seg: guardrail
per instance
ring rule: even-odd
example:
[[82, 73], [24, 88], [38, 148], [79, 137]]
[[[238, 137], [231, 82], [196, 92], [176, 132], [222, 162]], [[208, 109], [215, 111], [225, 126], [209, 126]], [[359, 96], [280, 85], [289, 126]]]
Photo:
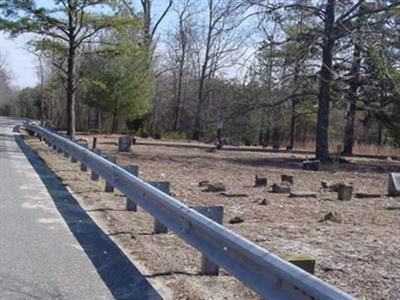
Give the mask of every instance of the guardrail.
[[205, 255], [212, 261], [223, 268], [253, 290], [267, 299], [318, 299], [323, 300], [356, 299], [346, 293], [308, 273], [248, 240], [213, 221], [137, 177], [131, 174], [124, 169], [74, 142], [49, 130], [32, 123], [26, 123], [25, 127], [39, 136], [52, 145], [62, 150], [102, 177], [130, 199], [134, 199], [134, 201], [157, 220], [165, 225], [183, 240]]

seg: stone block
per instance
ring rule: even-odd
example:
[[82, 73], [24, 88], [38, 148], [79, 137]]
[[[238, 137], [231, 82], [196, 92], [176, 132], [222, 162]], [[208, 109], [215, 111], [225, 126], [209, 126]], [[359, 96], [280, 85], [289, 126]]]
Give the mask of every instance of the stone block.
[[343, 219], [340, 213], [339, 213], [335, 211], [331, 211], [333, 212], [329, 212], [326, 214], [324, 216], [319, 222], [331, 221], [332, 222], [338, 223], [342, 223]]
[[346, 201], [350, 201], [352, 197], [353, 190], [353, 186], [344, 184], [342, 184], [338, 186], [338, 192], [337, 190], [338, 196], [338, 200]]
[[118, 140], [118, 151], [121, 152], [130, 152], [130, 151], [132, 144], [132, 140], [131, 136], [127, 135], [122, 135], [124, 136], [120, 136]]
[[315, 260], [313, 257], [305, 255], [297, 254], [290, 254], [282, 256], [284, 257], [282, 258], [307, 272], [311, 274], [315, 274]]
[[318, 160], [307, 160], [302, 162], [302, 169], [305, 170], [319, 171], [320, 167], [320, 161]]
[[268, 182], [267, 178], [265, 177], [260, 176], [256, 175], [255, 178], [255, 187], [263, 186], [267, 186]]
[[281, 176], [281, 181], [283, 182], [287, 182], [291, 184], [292, 186], [294, 183], [294, 177], [292, 175], [288, 175], [284, 174], [282, 175]]
[[225, 188], [224, 184], [220, 183], [216, 183], [212, 184], [209, 184], [207, 188], [203, 191], [210, 192], [222, 192], [226, 191], [226, 186]]
[[395, 197], [400, 196], [400, 173], [390, 173], [389, 175], [388, 190], [388, 194]]
[[285, 182], [281, 183], [283, 184], [276, 184], [276, 183], [272, 185], [272, 192], [275, 193], [290, 193], [291, 189], [291, 185], [289, 183]]
[[306, 191], [291, 191], [289, 195], [289, 197], [296, 198], [316, 198], [320, 195], [316, 192]]

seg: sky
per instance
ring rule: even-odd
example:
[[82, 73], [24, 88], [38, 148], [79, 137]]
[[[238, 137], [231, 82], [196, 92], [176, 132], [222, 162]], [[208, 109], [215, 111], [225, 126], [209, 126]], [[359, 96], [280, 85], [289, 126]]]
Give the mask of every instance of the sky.
[[[30, 86], [31, 87], [38, 84], [37, 69], [37, 62], [34, 54], [28, 51], [26, 43], [32, 38], [32, 35], [26, 34], [13, 39], [9, 39], [7, 34], [0, 31], [0, 57], [5, 60], [7, 68], [11, 72], [13, 85], [20, 89]], [[157, 16], [164, 7], [164, 0], [158, 0], [154, 2], [153, 13]], [[168, 16], [160, 26], [164, 28], [171, 26], [170, 17]], [[39, 0], [36, 2], [40, 5], [49, 6], [49, 0]], [[136, 8], [140, 8], [139, 0], [135, 0], [134, 4]]]
[[[11, 72], [14, 86], [20, 89], [30, 86], [34, 86], [38, 84], [37, 69], [37, 61], [34, 54], [28, 51], [27, 42], [34, 36], [31, 34], [25, 34], [13, 39], [8, 38], [8, 35], [0, 31], [0, 57], [5, 59], [7, 68]], [[162, 49], [162, 41], [166, 36], [167, 32], [176, 26], [176, 12], [172, 9], [160, 25], [158, 29], [158, 35], [160, 35], [161, 39], [158, 44], [159, 49]], [[154, 0], [152, 10], [153, 20], [157, 20], [158, 18], [164, 10], [168, 2], [165, 0]], [[37, 0], [38, 4], [47, 7], [54, 2], [49, 0]], [[140, 0], [133, 0], [135, 9], [139, 11], [141, 6], [140, 4]], [[254, 49], [250, 47], [249, 50], [251, 53]]]
[[2, 58], [4, 58], [7, 68], [11, 72], [13, 85], [19, 88], [23, 88], [29, 86], [35, 86], [38, 82], [36, 74], [36, 60], [34, 54], [30, 53], [27, 49], [26, 43], [31, 39], [28, 34], [19, 37], [15, 39], [9, 39], [7, 34], [0, 32], [0, 53]]

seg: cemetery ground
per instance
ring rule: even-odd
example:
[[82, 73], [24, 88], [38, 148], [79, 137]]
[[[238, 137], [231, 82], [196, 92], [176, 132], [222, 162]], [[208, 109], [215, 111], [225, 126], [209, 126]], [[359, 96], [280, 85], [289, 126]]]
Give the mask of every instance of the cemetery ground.
[[[202, 147], [163, 146], [163, 142], [138, 138], [139, 144], [133, 146], [131, 153], [118, 153], [117, 136], [99, 134], [97, 144], [103, 153], [117, 155], [117, 163], [123, 165], [139, 165], [139, 177], [146, 180], [171, 182], [171, 192], [174, 197], [190, 206], [203, 205], [224, 205], [224, 226], [278, 255], [299, 254], [311, 256], [316, 260], [315, 275], [361, 299], [398, 299], [400, 291], [400, 199], [387, 196], [388, 172], [400, 172], [400, 162], [395, 160], [351, 158], [349, 164], [323, 165], [320, 171], [301, 171], [301, 161], [305, 159], [306, 154], [223, 151], [208, 152]], [[104, 180], [90, 181], [90, 172], [80, 172], [79, 163], [74, 164], [35, 138], [24, 135], [25, 140], [42, 158], [76, 196], [88, 213], [123, 250], [149, 279], [166, 299], [260, 299], [255, 294], [222, 270], [219, 277], [199, 275], [201, 254], [187, 245], [172, 233], [152, 235], [153, 219], [139, 207], [137, 212], [127, 211], [125, 197], [118, 192], [104, 193]], [[318, 192], [317, 198], [291, 198], [287, 193], [281, 194], [271, 193], [272, 184], [281, 182], [281, 178], [284, 174], [293, 176], [292, 191]], [[328, 185], [343, 182], [354, 186], [353, 198], [349, 201], [337, 200], [337, 193], [320, 185], [322, 180]], [[221, 183], [226, 187], [225, 196], [218, 192], [208, 192], [198, 184], [202, 181]], [[267, 178], [268, 186], [254, 187], [256, 174]], [[354, 193], [367, 193], [369, 198], [356, 198]], [[329, 212], [337, 218], [323, 221]], [[86, 139], [91, 143], [93, 135], [77, 136]]]

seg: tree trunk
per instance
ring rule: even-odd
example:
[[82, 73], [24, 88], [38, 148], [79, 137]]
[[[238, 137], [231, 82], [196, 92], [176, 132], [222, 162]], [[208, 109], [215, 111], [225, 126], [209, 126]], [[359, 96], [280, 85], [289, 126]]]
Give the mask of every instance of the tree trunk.
[[69, 21], [69, 44], [67, 64], [67, 83], [66, 87], [67, 113], [67, 135], [73, 138], [75, 135], [75, 124], [76, 120], [75, 111], [76, 85], [75, 62], [76, 58], [75, 29], [75, 16], [76, 7], [73, 2], [68, 2], [69, 9], [68, 13]]
[[192, 139], [197, 140], [200, 138], [201, 124], [201, 117], [202, 113], [203, 101], [204, 96], [203, 95], [204, 84], [204, 80], [205, 79], [201, 78], [199, 88], [197, 105], [195, 118], [193, 136], [192, 134]]
[[348, 155], [353, 154], [354, 136], [354, 129], [355, 119], [357, 107], [357, 92], [359, 85], [359, 81], [361, 61], [361, 50], [357, 40], [353, 51], [353, 59], [350, 77], [351, 76], [348, 96], [346, 117], [345, 120], [345, 126], [343, 143], [344, 145], [343, 150], [343, 154]]
[[113, 115], [112, 124], [111, 133], [117, 133], [119, 128], [119, 109], [118, 104], [119, 106], [119, 101], [116, 101], [116, 103], [113, 111]]
[[67, 135], [71, 137], [74, 137], [75, 133], [75, 96], [76, 98], [75, 91], [75, 65], [74, 67], [75, 62], [74, 51], [70, 51], [70, 53], [68, 58], [68, 62], [67, 85], [66, 89], [67, 101]]
[[200, 136], [201, 126], [202, 112], [205, 93], [205, 81], [207, 77], [207, 71], [209, 66], [211, 46], [213, 31], [215, 25], [213, 17], [214, 10], [213, 12], [214, 7], [213, 0], [209, 0], [208, 5], [209, 12], [208, 13], [208, 20], [207, 37], [205, 53], [204, 60], [202, 66], [200, 78], [199, 83], [198, 95], [196, 112], [194, 126], [193, 134], [192, 138], [195, 140], [198, 140]]
[[291, 149], [295, 148], [294, 147], [295, 131], [296, 119], [296, 103], [297, 105], [296, 99], [292, 99], [291, 115], [290, 132], [289, 143], [288, 147]]
[[[296, 96], [292, 98], [291, 105], [291, 119], [290, 128], [289, 143], [288, 148], [290, 149], [294, 149], [295, 131], [296, 123], [297, 119], [296, 106], [298, 102], [297, 95]], [[294, 70], [294, 83], [297, 90], [297, 86], [299, 82], [299, 73], [300, 69], [299, 62], [300, 61], [296, 60]]]
[[334, 32], [335, 12], [335, 0], [327, 0], [325, 12], [324, 36], [322, 56], [322, 64], [320, 72], [320, 83], [318, 99], [318, 115], [316, 131], [316, 147], [315, 154], [316, 158], [322, 161], [332, 161], [329, 153], [328, 134], [329, 123], [330, 103], [331, 99], [330, 96], [330, 92], [332, 77], [332, 67], [333, 55], [332, 53], [335, 40], [333, 36]]

